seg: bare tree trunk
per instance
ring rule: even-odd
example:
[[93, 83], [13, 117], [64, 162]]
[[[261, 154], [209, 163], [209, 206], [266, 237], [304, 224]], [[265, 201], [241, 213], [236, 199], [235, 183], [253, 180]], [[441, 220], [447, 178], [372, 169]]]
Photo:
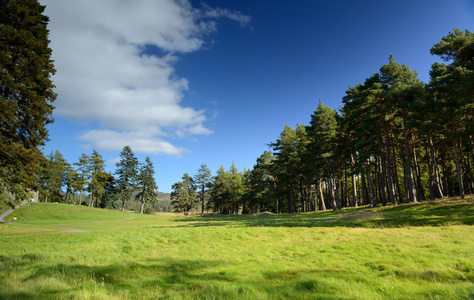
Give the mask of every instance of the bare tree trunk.
[[409, 201], [415, 203], [417, 202], [416, 194], [413, 175], [411, 162], [411, 158], [408, 141], [407, 124], [407, 114], [404, 110], [403, 115], [403, 129], [405, 144], [406, 165], [407, 181], [407, 186]]
[[459, 191], [461, 199], [463, 199], [465, 198], [464, 191], [464, 187], [462, 178], [461, 169], [458, 152], [457, 148], [457, 144], [455, 139], [453, 139], [454, 152], [455, 156], [456, 170], [458, 179], [459, 187]]
[[339, 192], [340, 181], [337, 179], [334, 180], [336, 185], [335, 187], [336, 197], [336, 201], [337, 209], [340, 210], [341, 210], [341, 198]]
[[370, 168], [370, 161], [371, 160], [367, 159], [366, 170], [368, 183], [370, 195], [370, 199], [371, 207], [376, 207], [375, 199], [374, 194], [372, 178]]
[[382, 174], [381, 158], [378, 154], [376, 157], [376, 173], [377, 183], [378, 189], [377, 187], [379, 197], [379, 201], [381, 201], [383, 206], [387, 205], [386, 204], [386, 199], [385, 195], [384, 182]]
[[[429, 175], [429, 183], [428, 185], [429, 189], [430, 201], [434, 201], [435, 200], [434, 187], [435, 183], [434, 185], [433, 166], [433, 162], [432, 158], [428, 157]], [[425, 138], [425, 151], [428, 152], [428, 135], [426, 135]]]
[[392, 204], [393, 205], [397, 205], [397, 201], [395, 197], [395, 188], [393, 182], [393, 178], [390, 155], [391, 154], [390, 147], [390, 141], [386, 123], [384, 119], [383, 124], [384, 124], [385, 144], [385, 163], [387, 171], [388, 187], [388, 192], [389, 198]]
[[[358, 207], [357, 198], [357, 189], [356, 178], [355, 174], [352, 174], [352, 183], [353, 205], [354, 207]], [[351, 164], [353, 168], [355, 165], [355, 161], [353, 153], [351, 153]]]
[[312, 193], [311, 192], [311, 185], [309, 180], [306, 180], [306, 192], [308, 207], [308, 211], [313, 211], [313, 202], [311, 198]]
[[326, 211], [326, 206], [324, 201], [324, 197], [322, 188], [322, 184], [321, 175], [318, 175], [318, 187], [321, 203], [321, 209], [322, 211]]
[[430, 134], [428, 132], [427, 137], [428, 141], [427, 142], [430, 150], [431, 160], [431, 165], [433, 169], [434, 177], [435, 181], [434, 182], [435, 190], [437, 191], [438, 195], [440, 198], [444, 198], [444, 194], [442, 188], [441, 177], [439, 173], [439, 169], [438, 167], [436, 153], [433, 144], [432, 139]]
[[83, 191], [81, 188], [80, 194], [79, 205], [83, 204], [82, 203]]
[[447, 167], [446, 159], [447, 161], [446, 154], [446, 150], [443, 146], [441, 154], [442, 165], [443, 175], [442, 181], [443, 180], [444, 189], [446, 193], [447, 198], [448, 197], [452, 194], [449, 188], [450, 177], [450, 173]]
[[352, 189], [353, 195], [353, 205], [354, 207], [358, 207], [357, 194], [357, 183], [355, 174], [352, 174], [352, 181], [353, 191]]
[[414, 165], [416, 177], [416, 190], [418, 193], [418, 199], [425, 200], [424, 189], [422, 185], [421, 179], [421, 175], [420, 168], [418, 162], [416, 153], [415, 140], [414, 135], [412, 135], [413, 145], [413, 155]]

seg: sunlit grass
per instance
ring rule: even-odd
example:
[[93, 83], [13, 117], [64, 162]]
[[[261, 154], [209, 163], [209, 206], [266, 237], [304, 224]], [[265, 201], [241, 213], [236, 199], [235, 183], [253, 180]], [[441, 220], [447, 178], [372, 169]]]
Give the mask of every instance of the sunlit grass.
[[452, 299], [472, 299], [474, 295], [474, 232], [473, 228], [474, 202], [472, 197], [464, 201], [448, 200], [396, 207], [347, 209], [340, 212], [310, 213], [290, 215], [230, 216], [198, 216], [186, 217], [174, 215], [148, 216], [57, 204], [38, 204], [22, 208], [8, 218], [18, 217], [15, 222], [29, 225], [0, 225], [0, 299]]

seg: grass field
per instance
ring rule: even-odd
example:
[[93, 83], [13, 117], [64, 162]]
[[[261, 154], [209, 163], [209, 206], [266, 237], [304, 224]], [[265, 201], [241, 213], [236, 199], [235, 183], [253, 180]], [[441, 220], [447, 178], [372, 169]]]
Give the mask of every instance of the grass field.
[[231, 215], [225, 216], [181, 216], [166, 214], [152, 216], [118, 212], [61, 204], [37, 204], [24, 206], [5, 219], [24, 225], [0, 224], [0, 299], [474, 299], [474, 196], [464, 200], [454, 199], [395, 207], [346, 209], [339, 212], [322, 212], [288, 215], [265, 214], [256, 216]]

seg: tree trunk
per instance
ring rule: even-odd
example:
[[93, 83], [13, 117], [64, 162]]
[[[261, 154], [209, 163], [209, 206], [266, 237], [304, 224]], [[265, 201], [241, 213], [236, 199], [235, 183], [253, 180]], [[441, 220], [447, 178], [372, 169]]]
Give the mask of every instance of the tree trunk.
[[424, 189], [422, 185], [421, 178], [421, 174], [419, 164], [417, 158], [416, 152], [415, 141], [414, 135], [412, 135], [413, 145], [413, 155], [414, 165], [416, 177], [416, 189], [418, 193], [418, 199], [425, 200]]
[[442, 177], [445, 192], [446, 192], [447, 197], [451, 196], [452, 194], [449, 188], [450, 177], [450, 173], [447, 167], [446, 159], [447, 161], [446, 154], [446, 150], [443, 146], [442, 148], [441, 157], [442, 162], [443, 178]]
[[322, 187], [322, 184], [321, 175], [318, 175], [318, 189], [321, 202], [321, 209], [322, 211], [326, 211], [326, 207], [325, 203], [324, 198]]
[[402, 112], [403, 116], [403, 129], [405, 144], [405, 152], [407, 180], [407, 186], [409, 202], [411, 202], [416, 203], [417, 201], [413, 175], [411, 161], [411, 157], [409, 147], [407, 128], [407, 113], [404, 111]]
[[[357, 198], [357, 190], [356, 175], [354, 174], [352, 174], [352, 183], [353, 205], [354, 207], [358, 207]], [[351, 164], [353, 168], [355, 165], [355, 161], [353, 153], [351, 153]]]
[[435, 150], [433, 144], [432, 139], [430, 134], [428, 132], [427, 137], [427, 142], [430, 150], [431, 162], [431, 166], [433, 170], [434, 184], [435, 190], [438, 194], [439, 198], [444, 198], [443, 190], [442, 189], [441, 178], [439, 173], [439, 169], [437, 163], [437, 159]]
[[311, 185], [309, 180], [306, 180], [306, 192], [308, 207], [308, 211], [314, 211], [313, 204], [313, 202], [311, 198]]
[[370, 201], [371, 207], [376, 207], [375, 198], [374, 194], [372, 178], [370, 168], [370, 161], [371, 160], [367, 159], [366, 167], [366, 171], [368, 183], [370, 196]]
[[79, 205], [83, 204], [82, 203], [83, 191], [81, 188], [80, 194]]
[[456, 169], [457, 177], [458, 177], [459, 191], [461, 199], [464, 199], [465, 197], [464, 192], [463, 179], [462, 181], [461, 169], [458, 152], [457, 148], [457, 144], [455, 139], [453, 139], [454, 152], [455, 156]]
[[362, 172], [361, 175], [361, 182], [362, 198], [363, 198], [361, 202], [365, 205], [367, 204], [369, 200], [367, 199], [369, 198], [367, 185], [366, 182], [366, 177], [365, 172]]
[[382, 170], [381, 159], [379, 155], [377, 155], [376, 158], [376, 166], [375, 164], [376, 169], [377, 187], [379, 198], [379, 203], [380, 201], [384, 207], [386, 205], [385, 188], [384, 182], [382, 174]]
[[353, 205], [354, 207], [358, 207], [357, 194], [357, 186], [356, 175], [354, 174], [352, 174], [352, 182], [353, 190], [352, 188], [353, 198]]
[[390, 146], [391, 142], [390, 141], [386, 123], [385, 119], [383, 122], [384, 126], [385, 142], [385, 163], [387, 171], [388, 186], [388, 190], [389, 200], [391, 201], [392, 205], [397, 205], [397, 201], [395, 197], [395, 189], [393, 181], [393, 177], [392, 171], [390, 153], [391, 155]]
[[201, 214], [203, 215], [204, 210], [204, 206], [205, 194], [204, 195], [205, 190], [205, 186], [203, 183], [202, 190], [202, 196], [201, 194], [202, 200], [201, 198], [202, 206], [202, 210]]
[[[435, 200], [434, 187], [435, 183], [434, 185], [433, 166], [433, 162], [432, 158], [428, 157], [429, 175], [429, 183], [428, 185], [429, 189], [430, 201], [434, 201]], [[428, 151], [428, 135], [426, 135], [425, 138], [425, 148], [426, 154]]]
[[341, 210], [341, 199], [339, 191], [340, 181], [337, 179], [334, 180], [336, 185], [335, 188], [336, 196], [336, 200], [337, 210]]

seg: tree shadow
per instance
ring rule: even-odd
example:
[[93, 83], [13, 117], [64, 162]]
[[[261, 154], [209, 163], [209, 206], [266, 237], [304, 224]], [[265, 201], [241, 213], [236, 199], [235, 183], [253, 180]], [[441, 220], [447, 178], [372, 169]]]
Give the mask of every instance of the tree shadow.
[[[69, 299], [73, 298], [116, 299], [167, 299], [172, 298], [191, 299], [355, 299], [347, 294], [344, 286], [355, 287], [370, 298], [391, 298], [383, 289], [388, 279], [396, 278], [397, 288], [403, 290], [404, 282], [426, 284], [426, 282], [449, 284], [452, 289], [443, 289], [439, 284], [435, 285], [440, 290], [424, 289], [430, 296], [437, 295], [444, 296], [455, 289], [460, 292], [465, 292], [461, 284], [473, 278], [464, 278], [455, 273], [446, 274], [441, 270], [419, 270], [415, 271], [405, 270], [400, 271], [397, 267], [381, 262], [371, 262], [360, 266], [368, 270], [362, 272], [358, 269], [348, 268], [344, 270], [321, 266], [317, 268], [293, 268], [289, 265], [267, 268], [248, 275], [239, 271], [246, 266], [232, 262], [208, 259], [147, 258], [140, 262], [131, 262], [117, 263], [99, 266], [48, 262], [44, 262], [42, 255], [32, 254], [12, 256], [0, 256], [0, 264], [15, 266], [16, 270], [31, 274], [21, 281], [28, 288], [24, 289], [0, 286], [0, 299]], [[458, 270], [466, 272], [467, 265], [459, 265]], [[420, 294], [420, 298], [427, 298], [427, 294]], [[56, 284], [44, 285], [44, 282]]]
[[179, 226], [190, 227], [225, 226], [232, 227], [340, 227], [363, 228], [393, 228], [411, 226], [434, 226], [457, 225], [474, 225], [474, 197], [464, 201], [446, 201], [424, 202], [413, 204], [404, 204], [396, 206], [389, 206], [374, 208], [365, 207], [353, 208], [348, 208], [338, 211], [315, 212], [291, 214], [233, 215], [215, 215], [191, 216], [174, 220]]

